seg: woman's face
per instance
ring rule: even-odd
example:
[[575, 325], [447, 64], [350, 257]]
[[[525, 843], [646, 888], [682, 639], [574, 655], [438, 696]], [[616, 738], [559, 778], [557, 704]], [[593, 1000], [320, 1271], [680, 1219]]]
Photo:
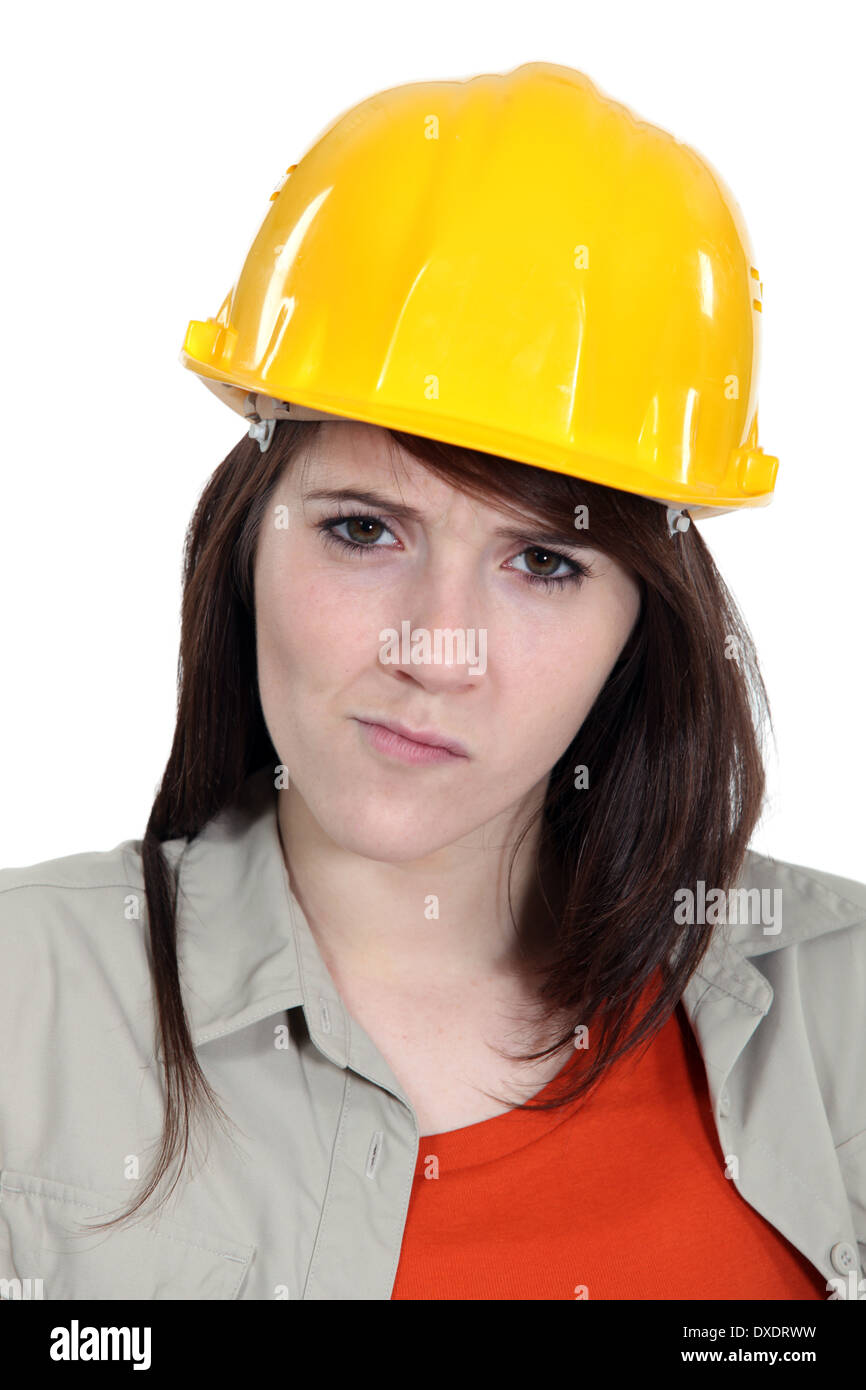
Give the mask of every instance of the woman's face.
[[[254, 575], [259, 689], [267, 728], [293, 786], [325, 834], [345, 850], [380, 861], [409, 863], [488, 826], [495, 831], [542, 802], [550, 771], [575, 736], [626, 643], [639, 612], [639, 585], [615, 560], [584, 546], [543, 548], [544, 527], [528, 519], [515, 539], [495, 534], [518, 521], [437, 479], [378, 427], [354, 422], [326, 422], [311, 445], [307, 469], [297, 456], [278, 484], [259, 536]], [[460, 744], [463, 754], [425, 749], [376, 728], [378, 720]], [[569, 559], [589, 567], [590, 576], [575, 580]], [[342, 500], [318, 497], [323, 490], [345, 492]], [[377, 494], [383, 501], [365, 504], [357, 493]]]

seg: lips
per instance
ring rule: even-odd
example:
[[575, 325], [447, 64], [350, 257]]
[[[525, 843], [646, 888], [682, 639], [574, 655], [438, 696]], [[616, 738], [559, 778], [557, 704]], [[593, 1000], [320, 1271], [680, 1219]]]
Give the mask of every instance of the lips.
[[415, 743], [427, 746], [442, 748], [456, 756], [468, 757], [467, 751], [462, 744], [434, 730], [413, 730], [397, 721], [374, 717], [358, 717], [360, 722], [379, 726]]

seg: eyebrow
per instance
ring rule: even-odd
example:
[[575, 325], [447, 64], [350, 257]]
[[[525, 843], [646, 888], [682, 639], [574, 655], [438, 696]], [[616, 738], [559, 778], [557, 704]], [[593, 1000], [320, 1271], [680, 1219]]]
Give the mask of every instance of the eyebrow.
[[[373, 491], [344, 488], [340, 489], [318, 489], [303, 493], [303, 501], [360, 502], [375, 510], [391, 516], [399, 520], [423, 524], [424, 515], [415, 508]], [[592, 549], [586, 542], [566, 540], [562, 534], [547, 533], [539, 534], [530, 522], [524, 527], [498, 527], [492, 533], [496, 538], [519, 543], [529, 540], [534, 544], [558, 548], [565, 546], [577, 549]]]

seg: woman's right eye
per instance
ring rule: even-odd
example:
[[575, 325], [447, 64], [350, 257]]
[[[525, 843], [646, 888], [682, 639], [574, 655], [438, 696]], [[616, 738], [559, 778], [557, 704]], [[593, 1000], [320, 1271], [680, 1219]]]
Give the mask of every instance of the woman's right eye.
[[[358, 552], [368, 551], [377, 548], [384, 548], [377, 543], [383, 534], [394, 534], [378, 517], [365, 514], [359, 514], [352, 516], [340, 516], [329, 518], [319, 523], [318, 527], [326, 544], [332, 544]], [[348, 536], [339, 534], [337, 528], [342, 526], [350, 528]], [[351, 528], [356, 528], [353, 536]]]

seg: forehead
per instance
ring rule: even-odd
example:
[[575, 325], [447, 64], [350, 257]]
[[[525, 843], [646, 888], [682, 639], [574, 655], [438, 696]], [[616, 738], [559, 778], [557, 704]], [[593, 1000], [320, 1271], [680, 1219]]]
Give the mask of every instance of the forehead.
[[323, 502], [349, 501], [352, 495], [375, 509], [387, 510], [404, 520], [438, 525], [469, 524], [474, 530], [481, 526], [500, 538], [515, 539], [527, 528], [544, 533], [549, 543], [564, 542], [583, 551], [591, 549], [587, 536], [575, 532], [571, 504], [565, 504], [557, 525], [517, 497], [505, 497], [495, 493], [489, 496], [443, 477], [401, 446], [386, 429], [356, 421], [322, 422], [282, 481], [281, 492], [303, 506]]
[[366, 479], [414, 482], [431, 476], [421, 463], [399, 445], [386, 429], [363, 422], [348, 420], [344, 422], [322, 422], [307, 447], [302, 451], [301, 468], [294, 471], [303, 487], [327, 481], [339, 471], [343, 482], [345, 473], [350, 475], [348, 481]]
[[[392, 503], [392, 514], [416, 520], [448, 517], [453, 520], [462, 513], [477, 519], [484, 513], [489, 518], [501, 515], [502, 507], [495, 498], [478, 497], [436, 472], [397, 443], [387, 430], [360, 422], [324, 422], [299, 457], [297, 467], [290, 467], [284, 486], [285, 490], [303, 503], [321, 500], [319, 494], [323, 492], [357, 490], [358, 497], [375, 507]], [[506, 503], [504, 510], [512, 515]]]

